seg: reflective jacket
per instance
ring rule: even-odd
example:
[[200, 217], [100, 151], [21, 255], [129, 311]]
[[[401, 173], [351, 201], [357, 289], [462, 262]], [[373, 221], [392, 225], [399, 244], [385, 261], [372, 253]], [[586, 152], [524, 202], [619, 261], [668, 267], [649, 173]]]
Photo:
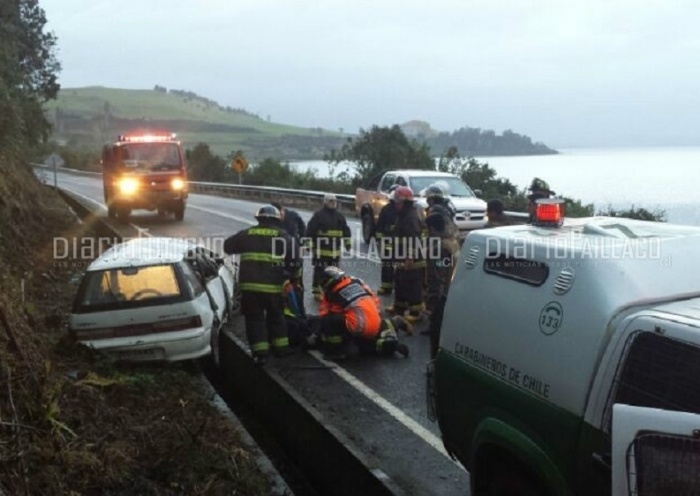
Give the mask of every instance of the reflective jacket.
[[378, 335], [381, 325], [380, 302], [375, 293], [359, 278], [345, 276], [332, 287], [324, 291], [324, 296], [319, 307], [319, 315], [338, 314], [343, 314], [345, 318], [345, 324], [347, 331], [353, 335], [367, 339], [374, 339]]
[[313, 258], [340, 258], [343, 244], [347, 250], [351, 245], [351, 233], [344, 215], [335, 209], [325, 207], [315, 212], [309, 222], [307, 227], [306, 234], [312, 250]]
[[395, 232], [393, 239], [393, 257], [397, 264], [397, 269], [404, 269], [409, 270], [423, 268], [425, 267], [425, 255], [426, 245], [423, 236], [423, 228], [418, 211], [409, 201], [404, 206], [398, 213]]
[[[381, 242], [384, 247], [388, 248], [391, 244], [396, 227], [396, 222], [398, 217], [398, 213], [396, 209], [396, 203], [391, 199], [380, 211], [377, 222], [376, 231], [376, 238]], [[391, 258], [390, 253], [382, 253], [382, 258]]]
[[224, 245], [225, 254], [240, 254], [239, 285], [241, 291], [271, 293], [281, 293], [285, 281], [301, 263], [296, 244], [288, 234], [280, 226], [264, 224], [244, 229], [225, 240]]
[[438, 202], [430, 206], [426, 210], [426, 217], [436, 213], [443, 216], [445, 223], [445, 232], [447, 236], [456, 239], [454, 240], [459, 240], [459, 229], [454, 220], [456, 213], [450, 203]]

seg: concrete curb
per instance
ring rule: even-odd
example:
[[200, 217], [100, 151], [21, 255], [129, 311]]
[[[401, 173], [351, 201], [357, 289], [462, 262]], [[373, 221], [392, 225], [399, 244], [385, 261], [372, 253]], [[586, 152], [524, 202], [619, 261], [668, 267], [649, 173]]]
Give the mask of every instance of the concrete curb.
[[404, 495], [404, 491], [378, 467], [372, 465], [366, 457], [359, 452], [349, 440], [326, 421], [318, 411], [307, 402], [278, 374], [270, 368], [257, 366], [247, 351], [247, 345], [229, 332], [224, 332], [220, 334], [220, 369], [223, 393], [227, 401], [244, 402], [272, 435], [320, 494], [338, 496], [355, 496], [359, 494], [367, 496]]

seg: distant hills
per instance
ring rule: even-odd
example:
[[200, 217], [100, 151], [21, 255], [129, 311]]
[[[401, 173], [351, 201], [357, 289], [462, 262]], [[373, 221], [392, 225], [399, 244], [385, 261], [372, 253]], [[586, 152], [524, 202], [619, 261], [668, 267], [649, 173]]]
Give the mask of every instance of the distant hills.
[[[252, 161], [269, 157], [281, 160], [320, 159], [333, 149], [339, 149], [351, 134], [319, 128], [307, 128], [271, 122], [241, 108], [224, 107], [214, 101], [189, 91], [170, 89], [157, 85], [152, 90], [132, 90], [100, 87], [70, 88], [61, 89], [56, 100], [46, 104], [47, 116], [54, 127], [53, 139], [83, 148], [97, 148], [131, 129], [143, 129], [160, 130], [177, 133], [186, 148], [191, 148], [198, 143], [207, 143], [215, 154], [226, 157], [233, 151], [242, 150]], [[557, 153], [540, 143], [533, 143], [529, 137], [506, 131], [501, 135], [488, 131], [467, 127], [451, 133], [438, 132], [422, 121], [412, 121], [401, 126], [408, 137], [427, 142], [437, 156], [452, 146], [457, 146], [461, 155], [520, 155]]]

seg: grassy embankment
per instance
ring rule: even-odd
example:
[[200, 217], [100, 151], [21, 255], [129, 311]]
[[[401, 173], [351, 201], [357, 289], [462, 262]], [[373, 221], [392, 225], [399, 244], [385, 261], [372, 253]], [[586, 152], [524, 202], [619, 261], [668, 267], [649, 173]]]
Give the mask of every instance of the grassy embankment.
[[[265, 155], [262, 151], [281, 152], [292, 146], [291, 153], [305, 149], [323, 138], [338, 141], [340, 133], [300, 127], [271, 122], [242, 110], [223, 107], [209, 100], [153, 90], [133, 90], [98, 87], [61, 89], [57, 99], [46, 104], [47, 115], [54, 126], [54, 138], [68, 140], [76, 146], [97, 148], [102, 144], [114, 140], [117, 135], [136, 127], [149, 127], [177, 133], [185, 148], [192, 148], [198, 143], [207, 143], [215, 154], [226, 157], [232, 150], [242, 150], [247, 153], [257, 149], [261, 158], [278, 155], [272, 153]], [[290, 146], [290, 136], [293, 142]]]
[[80, 224], [57, 194], [39, 183], [26, 166], [0, 158], [0, 299], [0, 494], [14, 495], [95, 494], [126, 495], [268, 494], [270, 486], [251, 455], [241, 444], [237, 433], [202, 390], [200, 376], [193, 365], [118, 367], [70, 341], [66, 331], [67, 315], [85, 260], [71, 258], [57, 260], [53, 252], [55, 236], [81, 240], [94, 234], [90, 220]]

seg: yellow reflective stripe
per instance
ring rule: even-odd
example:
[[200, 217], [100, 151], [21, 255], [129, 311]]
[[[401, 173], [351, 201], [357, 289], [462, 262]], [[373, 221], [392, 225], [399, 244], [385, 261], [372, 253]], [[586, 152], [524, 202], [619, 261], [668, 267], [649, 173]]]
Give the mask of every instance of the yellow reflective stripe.
[[271, 262], [278, 262], [284, 259], [282, 256], [276, 255], [270, 253], [258, 252], [249, 252], [245, 253], [241, 253], [240, 258], [241, 261], [248, 261]]
[[342, 341], [342, 336], [339, 335], [335, 336], [326, 336], [324, 341], [330, 344], [342, 344], [343, 340]]
[[287, 316], [292, 317], [296, 317], [296, 316], [291, 309], [285, 307], [284, 310], [284, 314]]
[[341, 230], [328, 230], [326, 231], [319, 231], [319, 235], [323, 236], [336, 237], [342, 237], [343, 235], [343, 231]]
[[269, 343], [266, 341], [263, 341], [251, 344], [251, 350], [254, 352], [268, 351], [269, 349]]
[[289, 341], [288, 337], [278, 337], [280, 338], [275, 338], [272, 343], [274, 348], [280, 348], [289, 346]]
[[258, 283], [243, 282], [245, 283], [240, 283], [240, 287], [241, 291], [247, 291], [269, 293], [280, 293], [282, 290], [282, 285]]
[[319, 256], [330, 257], [337, 257], [341, 254], [340, 250], [316, 250], [313, 252]]
[[266, 228], [255, 227], [248, 230], [248, 234], [252, 235], [265, 236], [278, 236], [280, 232], [276, 229]]

